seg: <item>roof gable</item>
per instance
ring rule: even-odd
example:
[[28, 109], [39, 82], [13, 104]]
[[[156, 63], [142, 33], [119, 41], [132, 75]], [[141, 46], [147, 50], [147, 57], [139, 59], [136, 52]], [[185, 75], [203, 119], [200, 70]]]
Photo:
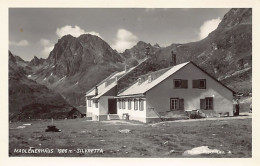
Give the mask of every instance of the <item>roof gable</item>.
[[[124, 91], [117, 95], [120, 96], [126, 96], [139, 94], [143, 94], [150, 90], [161, 82], [177, 72], [185, 66], [189, 64], [191, 64], [198, 68], [201, 71], [220, 84], [230, 91], [234, 93], [234, 91], [226, 86], [222, 83], [216, 79], [208, 73], [202, 69], [194, 63], [190, 61], [190, 62], [183, 63], [170, 68], [163, 73], [157, 78], [151, 82], [148, 81], [148, 79], [143, 80], [140, 82], [137, 81], [126, 89], [125, 91]], [[150, 74], [147, 74], [144, 76], [148, 75]]]
[[142, 82], [143, 83], [138, 83], [138, 81], [137, 81], [132, 85], [124, 91], [121, 93], [117, 95], [120, 96], [125, 96], [137, 94], [142, 94], [146, 92], [164, 80], [179, 70], [183, 67], [189, 63], [191, 62], [187, 62], [175, 66], [168, 69], [168, 68], [165, 69], [166, 71], [160, 75], [155, 79], [151, 82], [148, 81], [148, 79]]
[[193, 62], [191, 61], [190, 63], [192, 64], [204, 73], [214, 80], [220, 84], [233, 93], [235, 92], [230, 88], [225, 85], [221, 82], [208, 73], [197, 65]]

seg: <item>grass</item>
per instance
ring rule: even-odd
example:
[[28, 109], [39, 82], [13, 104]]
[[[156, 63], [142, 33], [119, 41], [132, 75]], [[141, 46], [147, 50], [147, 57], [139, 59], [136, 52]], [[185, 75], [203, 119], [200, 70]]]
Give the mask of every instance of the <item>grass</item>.
[[[180, 122], [160, 124], [156, 125], [144, 124], [138, 122], [122, 123], [125, 121], [109, 122], [99, 122], [87, 121], [83, 118], [79, 119], [61, 120], [55, 121], [55, 125], [63, 131], [57, 133], [45, 132], [47, 125], [51, 125], [51, 121], [31, 121], [32, 125], [22, 129], [15, 128], [25, 123], [19, 122], [11, 123], [9, 127], [9, 156], [48, 156], [79, 157], [171, 157], [184, 157], [183, 152], [199, 146], [208, 146], [212, 149], [217, 149], [227, 152], [224, 154], [219, 155], [214, 154], [197, 156], [195, 157], [222, 157], [226, 158], [243, 157], [252, 157], [252, 119], [217, 120], [211, 121]], [[35, 154], [21, 153], [15, 153], [13, 149], [27, 149], [31, 147], [38, 149], [53, 149], [53, 153], [39, 153]], [[77, 153], [77, 148], [84, 149], [102, 149], [103, 153]], [[58, 149], [64, 149], [75, 150], [71, 153], [58, 153]], [[130, 133], [119, 133], [123, 129], [130, 129]], [[230, 150], [232, 154], [226, 154]]]

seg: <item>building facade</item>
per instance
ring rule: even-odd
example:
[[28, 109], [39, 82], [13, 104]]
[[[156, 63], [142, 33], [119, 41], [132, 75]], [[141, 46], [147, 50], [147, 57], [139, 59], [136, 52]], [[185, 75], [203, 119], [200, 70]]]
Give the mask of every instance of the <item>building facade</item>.
[[[115, 77], [116, 74], [114, 74], [100, 84], [94, 89], [86, 95], [87, 99], [87, 115], [92, 117], [93, 120], [108, 120], [110, 114], [118, 115], [119, 118], [124, 118], [124, 116], [128, 116], [130, 120], [137, 120], [145, 123], [153, 121], [159, 121], [163, 118], [170, 119], [177, 119], [185, 116], [185, 111], [199, 110], [208, 116], [215, 116], [221, 114], [226, 114], [233, 117], [233, 91], [215, 79], [192, 62], [188, 62], [180, 64], [141, 76], [137, 78], [136, 82], [120, 93], [117, 92], [117, 80], [107, 85], [108, 81]], [[121, 77], [125, 76], [121, 73]]]
[[[137, 82], [123, 92], [118, 95], [118, 113], [121, 117], [124, 114], [128, 113], [130, 119], [137, 120], [144, 122], [156, 121], [163, 117], [166, 118], [177, 118], [184, 115], [185, 111], [200, 110], [208, 116], [212, 116], [220, 114], [228, 114], [229, 116], [233, 116], [233, 91], [212, 77], [193, 63], [191, 62], [180, 64], [173, 67], [161, 75], [151, 80], [147, 79], [142, 82]], [[152, 72], [150, 77], [154, 77]], [[128, 104], [131, 105], [129, 108]]]

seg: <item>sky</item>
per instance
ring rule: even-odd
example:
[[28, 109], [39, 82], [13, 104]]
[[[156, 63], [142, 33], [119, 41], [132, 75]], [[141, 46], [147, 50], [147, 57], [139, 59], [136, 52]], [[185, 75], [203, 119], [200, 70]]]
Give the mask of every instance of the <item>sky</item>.
[[13, 54], [18, 55], [25, 60], [29, 61], [35, 56], [42, 58], [47, 58], [50, 52], [53, 48], [58, 39], [67, 34], [77, 37], [82, 34], [88, 33], [99, 36], [113, 48], [120, 52], [132, 47], [139, 41], [144, 41], [153, 45], [157, 43], [162, 47], [166, 47], [174, 43], [185, 43], [197, 41], [206, 37], [211, 32], [216, 29], [223, 16], [231, 9], [227, 8], [9, 8], [9, 49]]

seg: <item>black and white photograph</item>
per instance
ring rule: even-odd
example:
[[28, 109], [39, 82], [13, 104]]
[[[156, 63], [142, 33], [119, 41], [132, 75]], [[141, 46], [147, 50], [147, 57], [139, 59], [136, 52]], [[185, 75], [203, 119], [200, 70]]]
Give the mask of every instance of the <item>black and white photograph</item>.
[[253, 11], [252, 7], [240, 7], [227, 5], [229, 7], [186, 7], [100, 7], [24, 7], [8, 7], [8, 48], [5, 55], [7, 60], [8, 108], [2, 111], [8, 112], [8, 158], [53, 157], [78, 159], [83, 158], [107, 159], [114, 158], [126, 159], [131, 158], [141, 158], [145, 159], [158, 158], [243, 158], [252, 159], [253, 144], [252, 117], [253, 113], [252, 100], [252, 81]]

